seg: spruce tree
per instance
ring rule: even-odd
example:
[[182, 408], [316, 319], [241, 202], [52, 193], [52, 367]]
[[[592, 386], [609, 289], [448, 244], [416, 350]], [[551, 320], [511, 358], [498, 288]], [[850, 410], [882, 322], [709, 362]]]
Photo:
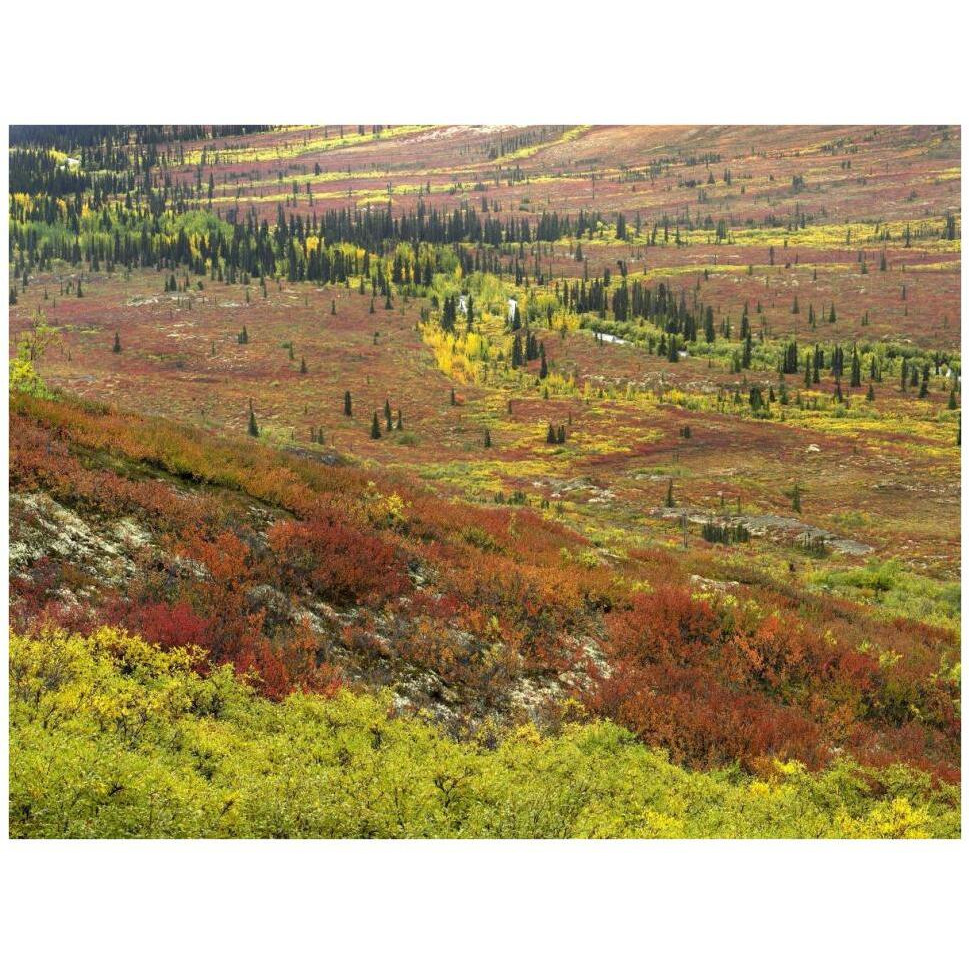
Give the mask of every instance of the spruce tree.
[[523, 348], [520, 333], [516, 332], [512, 345], [511, 364], [512, 368], [517, 368], [521, 367], [523, 360]]
[[248, 428], [248, 434], [253, 437], [259, 437], [259, 429], [257, 424], [251, 399], [250, 398], [249, 405]]
[[673, 492], [673, 482], [671, 477], [668, 483], [668, 487], [665, 499], [665, 506], [669, 508], [675, 507], [675, 502]]
[[117, 330], [116, 332], [112, 349], [114, 354], [120, 354], [122, 351], [122, 347], [119, 333]]
[[851, 387], [861, 387], [861, 362], [856, 345], [853, 349], [850, 384]]
[[380, 439], [381, 437], [380, 423], [379, 423], [377, 411], [373, 411], [373, 415], [370, 436], [372, 440]]
[[343, 410], [344, 416], [352, 417], [352, 402], [350, 390], [346, 390], [344, 396], [344, 405]]

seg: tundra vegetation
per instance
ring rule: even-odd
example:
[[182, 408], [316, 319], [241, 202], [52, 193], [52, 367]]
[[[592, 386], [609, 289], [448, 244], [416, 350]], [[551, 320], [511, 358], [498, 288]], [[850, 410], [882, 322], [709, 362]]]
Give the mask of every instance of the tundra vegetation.
[[11, 833], [18, 837], [958, 837], [960, 802], [960, 130], [949, 127], [679, 128], [323, 125], [14, 127], [10, 152]]

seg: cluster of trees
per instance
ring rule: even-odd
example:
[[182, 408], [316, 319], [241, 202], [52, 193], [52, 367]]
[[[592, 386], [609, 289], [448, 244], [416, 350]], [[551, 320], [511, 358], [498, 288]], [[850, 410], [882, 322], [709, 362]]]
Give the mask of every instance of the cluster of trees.
[[750, 534], [746, 526], [741, 523], [733, 524], [710, 521], [703, 523], [701, 531], [703, 539], [709, 542], [728, 545], [740, 542], [749, 542]]

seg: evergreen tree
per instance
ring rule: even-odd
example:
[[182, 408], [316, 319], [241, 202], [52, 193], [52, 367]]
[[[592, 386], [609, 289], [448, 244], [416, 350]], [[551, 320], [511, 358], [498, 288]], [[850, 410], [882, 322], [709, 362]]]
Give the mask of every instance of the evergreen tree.
[[861, 363], [856, 344], [853, 348], [850, 384], [851, 387], [861, 387]]
[[512, 368], [521, 368], [523, 360], [523, 348], [520, 333], [516, 331], [512, 346], [511, 363]]
[[668, 483], [668, 487], [664, 503], [666, 507], [670, 508], [675, 507], [675, 502], [673, 492], [673, 482], [671, 477]]
[[486, 428], [484, 434], [484, 447], [489, 449], [492, 445], [490, 430]]
[[744, 344], [741, 365], [742, 369], [749, 369], [752, 361], [752, 344], [750, 332], [748, 330]]
[[259, 431], [254, 412], [252, 401], [250, 399], [249, 404], [248, 429], [248, 434], [253, 437], [259, 437]]
[[344, 403], [343, 410], [344, 416], [351, 417], [352, 415], [352, 402], [350, 390], [346, 390], [344, 396]]
[[377, 411], [373, 411], [373, 415], [370, 436], [372, 440], [380, 439], [381, 437], [380, 423], [379, 423]]
[[117, 330], [116, 332], [112, 349], [114, 354], [120, 354], [122, 351], [122, 347], [119, 333]]

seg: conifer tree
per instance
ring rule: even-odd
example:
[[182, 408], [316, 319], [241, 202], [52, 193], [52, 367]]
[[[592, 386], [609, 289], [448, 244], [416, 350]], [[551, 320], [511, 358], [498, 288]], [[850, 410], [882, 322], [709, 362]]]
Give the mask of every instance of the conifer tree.
[[512, 346], [511, 363], [512, 368], [517, 368], [521, 367], [523, 360], [523, 349], [520, 334], [516, 331]]
[[259, 429], [257, 424], [251, 399], [250, 398], [249, 405], [248, 428], [248, 434], [253, 437], [259, 437]]
[[861, 363], [856, 344], [853, 348], [850, 384], [851, 387], [861, 387]]
[[344, 416], [352, 417], [352, 402], [350, 390], [346, 390], [344, 396], [344, 403], [343, 410]]
[[490, 430], [486, 428], [484, 434], [484, 447], [489, 449], [492, 445]]
[[122, 351], [122, 347], [119, 333], [120, 332], [116, 331], [112, 351], [116, 354], [120, 354]]
[[379, 423], [377, 411], [373, 411], [373, 415], [370, 436], [372, 440], [380, 439], [381, 437], [380, 423]]
[[668, 487], [665, 499], [665, 506], [669, 508], [675, 507], [675, 502], [673, 492], [673, 482], [671, 477], [668, 483]]

